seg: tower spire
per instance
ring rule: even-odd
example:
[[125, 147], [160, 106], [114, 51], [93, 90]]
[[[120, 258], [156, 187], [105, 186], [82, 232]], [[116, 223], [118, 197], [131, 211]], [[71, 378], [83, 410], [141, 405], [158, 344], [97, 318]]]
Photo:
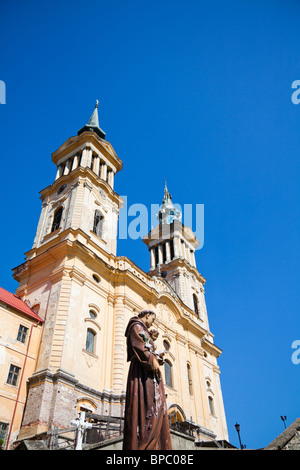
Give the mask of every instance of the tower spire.
[[161, 207], [160, 208], [158, 215], [159, 223], [162, 224], [170, 224], [172, 223], [174, 219], [180, 221], [182, 215], [180, 211], [176, 209], [172, 202], [172, 197], [168, 190], [166, 179], [165, 181], [164, 194]]
[[78, 131], [78, 135], [82, 133], [87, 131], [91, 131], [97, 133], [97, 135], [103, 139], [105, 139], [105, 133], [99, 126], [98, 108], [99, 102], [97, 99], [96, 102], [95, 108], [87, 124]]
[[166, 179], [165, 181], [165, 185], [164, 192], [163, 203], [169, 202], [172, 203], [172, 197], [168, 190], [167, 185]]

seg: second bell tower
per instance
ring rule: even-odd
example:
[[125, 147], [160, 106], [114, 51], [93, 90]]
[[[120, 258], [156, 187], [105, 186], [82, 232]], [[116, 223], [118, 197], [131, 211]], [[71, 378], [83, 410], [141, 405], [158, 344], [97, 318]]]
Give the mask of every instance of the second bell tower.
[[186, 226], [181, 222], [182, 214], [174, 205], [166, 184], [165, 184], [163, 201], [158, 214], [158, 223], [143, 240], [148, 247], [150, 254], [150, 269], [149, 274], [152, 276], [160, 276], [162, 275], [178, 296], [190, 309], [194, 310], [199, 321], [202, 325], [208, 328], [208, 322], [206, 304], [204, 297], [204, 285], [206, 280], [198, 271], [196, 266], [195, 253], [199, 243], [195, 235], [190, 227]]

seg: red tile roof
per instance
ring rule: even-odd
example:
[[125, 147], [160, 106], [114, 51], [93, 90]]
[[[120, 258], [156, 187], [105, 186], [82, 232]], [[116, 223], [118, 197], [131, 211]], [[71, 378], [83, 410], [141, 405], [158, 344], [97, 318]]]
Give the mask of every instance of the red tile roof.
[[43, 321], [34, 310], [33, 310], [18, 296], [0, 287], [0, 301], [1, 301], [14, 308], [25, 314], [30, 317], [38, 321], [44, 322]]

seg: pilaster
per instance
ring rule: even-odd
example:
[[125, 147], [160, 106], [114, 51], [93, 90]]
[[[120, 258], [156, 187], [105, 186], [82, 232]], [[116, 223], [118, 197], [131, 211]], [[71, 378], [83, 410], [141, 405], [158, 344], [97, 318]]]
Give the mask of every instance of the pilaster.
[[115, 311], [114, 334], [113, 368], [113, 389], [115, 393], [121, 393], [123, 389], [124, 375], [124, 354], [127, 352], [124, 350], [125, 340], [124, 342], [125, 323], [124, 312], [125, 314], [124, 296], [116, 296]]

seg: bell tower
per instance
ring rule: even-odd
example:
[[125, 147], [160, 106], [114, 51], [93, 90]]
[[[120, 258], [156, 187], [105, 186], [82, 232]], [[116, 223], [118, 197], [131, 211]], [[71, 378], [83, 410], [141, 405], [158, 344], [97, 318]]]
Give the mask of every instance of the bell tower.
[[98, 100], [88, 123], [80, 129], [75, 137], [71, 137], [57, 150], [52, 155], [52, 160], [57, 168], [55, 182], [41, 192], [42, 209], [38, 226], [31, 253], [27, 253], [30, 258], [38, 250], [48, 249], [50, 244], [57, 243], [58, 239], [76, 237], [94, 250], [98, 250], [115, 255], [116, 251], [117, 227], [119, 210], [122, 205], [121, 198], [113, 191], [115, 174], [122, 169], [122, 162], [117, 156], [111, 144], [105, 140], [105, 132], [99, 127], [98, 108]]
[[165, 182], [164, 194], [161, 206], [158, 213], [158, 223], [143, 240], [148, 247], [150, 254], [150, 269], [149, 274], [152, 276], [162, 276], [168, 284], [183, 302], [191, 309], [195, 312], [197, 318], [202, 325], [208, 328], [208, 323], [205, 299], [204, 298], [204, 285], [206, 280], [198, 271], [196, 266], [195, 253], [199, 243], [191, 228], [186, 226], [181, 222], [182, 216], [181, 212], [175, 207], [172, 201], [172, 197]]
[[[114, 190], [114, 177], [122, 168], [122, 162], [106, 138], [105, 132], [99, 127], [98, 101], [95, 108], [87, 124], [80, 129], [75, 136], [68, 138], [52, 155], [52, 160], [56, 167], [55, 181], [41, 191], [42, 208], [33, 245], [27, 253], [25, 262], [13, 270], [15, 279], [20, 283], [16, 293], [30, 304], [39, 306], [39, 314], [44, 321], [44, 326], [36, 368], [29, 380], [28, 395], [20, 438], [47, 430], [52, 423], [67, 428], [81, 406], [104, 413], [110, 412], [109, 407], [119, 416], [123, 397], [112, 394], [113, 384], [112, 367], [102, 367], [113, 358], [115, 337], [114, 324], [114, 282], [111, 276], [116, 260], [118, 216], [123, 200]], [[88, 403], [82, 404], [83, 397], [89, 397]]]

